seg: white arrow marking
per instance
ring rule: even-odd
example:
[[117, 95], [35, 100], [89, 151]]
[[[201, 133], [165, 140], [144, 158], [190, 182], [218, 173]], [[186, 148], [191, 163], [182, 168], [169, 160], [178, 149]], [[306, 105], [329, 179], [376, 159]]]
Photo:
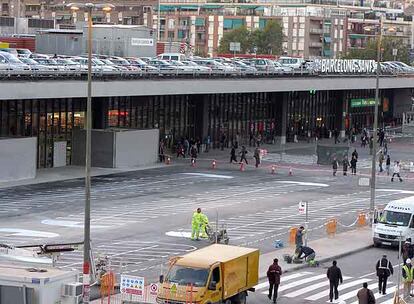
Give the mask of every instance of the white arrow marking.
[[176, 237], [187, 238], [191, 238], [191, 232], [175, 231], [169, 231], [165, 233], [167, 236]]
[[50, 238], [57, 237], [60, 235], [59, 234], [48, 232], [39, 231], [31, 230], [20, 229], [14, 228], [0, 228], [0, 232], [10, 233], [11, 234], [16, 236], [31, 237]]
[[329, 187], [329, 185], [327, 184], [318, 183], [306, 182], [287, 181], [277, 181], [278, 183], [293, 184], [301, 185], [306, 186], [324, 187]]

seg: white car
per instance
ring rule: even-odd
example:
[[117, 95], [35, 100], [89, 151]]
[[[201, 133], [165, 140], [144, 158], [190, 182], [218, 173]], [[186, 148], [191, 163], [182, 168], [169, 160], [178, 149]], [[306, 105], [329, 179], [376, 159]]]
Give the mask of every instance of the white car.
[[30, 71], [30, 67], [26, 64], [25, 64], [21, 61], [15, 56], [9, 53], [5, 52], [0, 52], [0, 70], [7, 71]]
[[194, 62], [189, 60], [186, 60], [181, 62], [185, 65], [194, 67], [197, 71], [207, 73], [209, 73], [213, 70], [210, 67], [199, 65], [198, 64]]

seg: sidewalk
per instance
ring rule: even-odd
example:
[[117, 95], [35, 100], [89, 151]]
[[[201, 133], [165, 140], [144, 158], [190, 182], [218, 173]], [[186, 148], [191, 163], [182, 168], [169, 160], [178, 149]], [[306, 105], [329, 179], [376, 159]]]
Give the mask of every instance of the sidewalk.
[[[13, 181], [0, 182], [0, 189], [3, 188], [20, 186], [36, 184], [53, 182], [62, 181], [81, 178], [85, 178], [85, 167], [81, 166], [64, 166], [66, 167], [53, 168], [41, 169], [37, 170], [35, 178], [31, 179], [25, 179]], [[137, 167], [125, 168], [103, 168], [93, 167], [91, 170], [91, 176], [100, 176], [113, 174], [118, 173], [134, 171], [146, 170], [156, 168], [162, 168], [166, 166], [160, 163], [156, 163], [150, 166]]]
[[[371, 227], [367, 227], [337, 234], [333, 237], [327, 237], [308, 242], [308, 246], [315, 250], [316, 254], [316, 260], [320, 262], [325, 262], [368, 249], [373, 246]], [[279, 264], [284, 272], [288, 272], [307, 267], [307, 264], [287, 264], [283, 259], [283, 255], [286, 254], [292, 255], [295, 249], [293, 246], [286, 246], [284, 248], [267, 253], [260, 256], [259, 271], [259, 278], [265, 278], [268, 267], [272, 264], [274, 258], [279, 258]]]

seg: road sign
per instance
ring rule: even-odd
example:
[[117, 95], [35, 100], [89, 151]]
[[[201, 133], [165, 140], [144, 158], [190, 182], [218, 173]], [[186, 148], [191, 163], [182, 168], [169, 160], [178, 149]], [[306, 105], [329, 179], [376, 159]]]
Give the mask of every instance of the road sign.
[[173, 283], [170, 289], [170, 291], [173, 295], [174, 294], [177, 292], [177, 285], [174, 283]]
[[120, 286], [121, 293], [134, 295], [135, 296], [143, 299], [144, 293], [144, 279], [143, 277], [139, 277], [124, 275], [122, 275], [121, 278], [121, 288]]
[[300, 201], [299, 204], [299, 214], [306, 214], [307, 206], [307, 202], [305, 201]]
[[151, 295], [155, 295], [155, 297], [158, 293], [158, 284], [154, 283], [153, 283], [151, 284], [150, 285], [150, 289], [149, 287], [150, 293]]
[[241, 48], [240, 42], [230, 42], [230, 48], [229, 46], [230, 51], [236, 52], [240, 52]]

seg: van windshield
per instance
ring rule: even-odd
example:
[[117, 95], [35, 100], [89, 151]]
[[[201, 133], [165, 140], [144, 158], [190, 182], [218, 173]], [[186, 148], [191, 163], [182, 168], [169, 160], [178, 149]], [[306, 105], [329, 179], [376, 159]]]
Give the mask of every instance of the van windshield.
[[402, 226], [408, 226], [410, 221], [411, 215], [410, 213], [395, 212], [393, 211], [385, 210], [381, 217], [380, 218], [379, 222], [384, 224], [388, 224]]
[[209, 269], [193, 268], [182, 266], [174, 265], [170, 270], [166, 278], [166, 281], [172, 283], [176, 283], [179, 285], [191, 285], [191, 284], [195, 287], [201, 287], [206, 286], [207, 281], [209, 273]]

